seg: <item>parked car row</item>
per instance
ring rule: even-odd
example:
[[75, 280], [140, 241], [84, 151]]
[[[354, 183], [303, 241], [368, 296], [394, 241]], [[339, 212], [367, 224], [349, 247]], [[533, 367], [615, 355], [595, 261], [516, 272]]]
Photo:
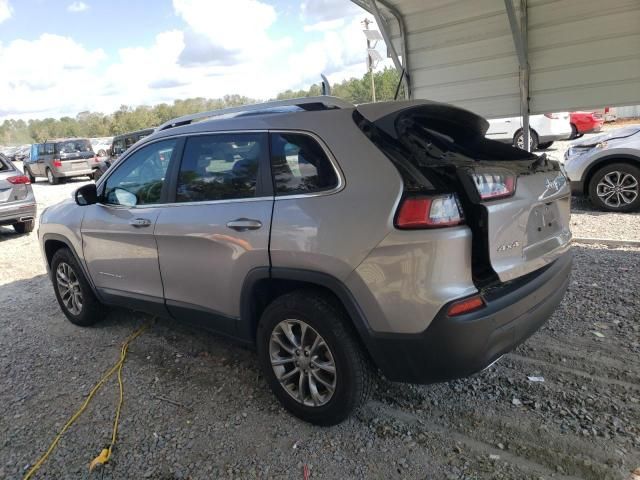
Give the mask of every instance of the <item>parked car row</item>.
[[33, 192], [29, 178], [16, 168], [12, 161], [8, 159], [5, 155], [0, 154], [0, 225], [12, 225], [17, 233], [26, 233], [30, 232], [34, 229], [37, 207]]
[[31, 182], [35, 182], [37, 177], [45, 177], [51, 185], [55, 185], [68, 178], [83, 176], [93, 176], [95, 170], [100, 162], [93, 150], [89, 140], [76, 138], [77, 139], [57, 139], [31, 145], [31, 156], [24, 161], [24, 172], [29, 178]]
[[640, 209], [640, 125], [631, 125], [626, 127], [609, 131], [593, 137], [572, 143], [570, 148], [566, 151], [564, 166], [574, 194], [587, 196], [594, 206], [606, 211], [623, 212], [636, 211]]
[[[530, 116], [530, 151], [548, 149], [555, 141], [578, 138], [587, 133], [599, 132], [606, 121], [612, 121], [616, 119], [615, 110], [608, 107], [591, 111], [549, 113]], [[489, 119], [489, 129], [486, 134], [488, 138], [511, 144], [520, 148], [524, 148], [524, 138], [522, 126], [522, 117], [509, 117], [505, 118]]]
[[27, 144], [23, 145], [10, 147], [6, 147], [0, 148], [0, 152], [8, 159], [12, 161], [23, 161], [23, 159], [29, 156], [30, 149], [30, 145]]

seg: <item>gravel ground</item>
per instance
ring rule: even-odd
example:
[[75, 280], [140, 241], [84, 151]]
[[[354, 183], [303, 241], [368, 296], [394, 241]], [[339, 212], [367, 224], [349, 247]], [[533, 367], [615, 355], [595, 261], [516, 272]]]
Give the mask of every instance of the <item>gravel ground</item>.
[[[631, 471], [640, 466], [640, 310], [640, 249], [577, 245], [571, 284], [563, 303], [544, 328], [523, 345], [485, 372], [466, 379], [426, 387], [380, 382], [369, 403], [343, 424], [330, 428], [312, 427], [288, 415], [275, 400], [258, 370], [255, 354], [217, 337], [162, 319], [132, 344], [124, 373], [125, 401], [119, 437], [111, 462], [91, 476], [107, 479], [303, 478], [303, 465], [309, 465], [311, 478], [532, 479], [628, 479]], [[20, 478], [44, 450], [93, 385], [117, 359], [121, 341], [147, 318], [118, 309], [96, 328], [78, 328], [68, 322], [59, 309], [41, 259], [35, 233], [18, 237], [11, 229], [0, 226], [0, 403], [4, 406], [0, 422], [0, 478]], [[116, 382], [111, 381], [66, 435], [36, 478], [75, 479], [88, 478], [87, 465], [109, 441], [117, 393]], [[35, 188], [40, 207], [68, 196], [79, 181], [53, 187], [39, 181]], [[544, 382], [529, 381], [530, 376], [544, 377]]]

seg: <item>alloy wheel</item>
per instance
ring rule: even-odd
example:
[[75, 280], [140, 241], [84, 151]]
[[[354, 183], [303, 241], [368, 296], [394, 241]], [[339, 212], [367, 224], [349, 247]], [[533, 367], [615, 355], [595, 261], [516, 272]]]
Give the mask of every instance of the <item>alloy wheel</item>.
[[337, 373], [333, 354], [323, 337], [314, 329], [302, 320], [294, 319], [286, 319], [277, 324], [271, 334], [269, 345], [269, 354], [272, 367], [276, 377], [287, 393], [298, 402], [306, 406], [317, 407], [327, 404], [333, 396], [336, 388]]
[[606, 174], [601, 178], [596, 187], [596, 193], [602, 202], [606, 205], [613, 208], [619, 208], [632, 203], [636, 200], [640, 192], [638, 179], [629, 173], [621, 171], [614, 171]]
[[78, 278], [73, 269], [70, 265], [64, 262], [61, 262], [56, 269], [56, 280], [60, 297], [66, 309], [73, 315], [79, 315], [82, 310], [83, 304], [83, 299]]

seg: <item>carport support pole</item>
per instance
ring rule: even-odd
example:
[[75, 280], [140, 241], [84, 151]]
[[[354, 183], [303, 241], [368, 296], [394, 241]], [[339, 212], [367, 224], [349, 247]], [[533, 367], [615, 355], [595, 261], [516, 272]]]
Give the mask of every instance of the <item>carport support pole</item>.
[[530, 113], [529, 96], [529, 82], [530, 70], [528, 60], [528, 35], [527, 0], [520, 0], [520, 18], [518, 19], [513, 2], [515, 0], [504, 0], [507, 13], [519, 63], [519, 74], [520, 106], [522, 119], [523, 143], [527, 151], [531, 151], [530, 144], [530, 138], [529, 117]]

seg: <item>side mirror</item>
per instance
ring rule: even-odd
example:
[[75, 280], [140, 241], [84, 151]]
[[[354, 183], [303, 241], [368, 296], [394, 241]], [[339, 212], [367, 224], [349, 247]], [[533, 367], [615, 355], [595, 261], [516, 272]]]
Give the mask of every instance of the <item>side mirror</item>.
[[78, 205], [83, 206], [91, 205], [97, 203], [98, 199], [97, 191], [96, 186], [93, 182], [82, 187], [75, 191], [74, 196], [75, 201]]

